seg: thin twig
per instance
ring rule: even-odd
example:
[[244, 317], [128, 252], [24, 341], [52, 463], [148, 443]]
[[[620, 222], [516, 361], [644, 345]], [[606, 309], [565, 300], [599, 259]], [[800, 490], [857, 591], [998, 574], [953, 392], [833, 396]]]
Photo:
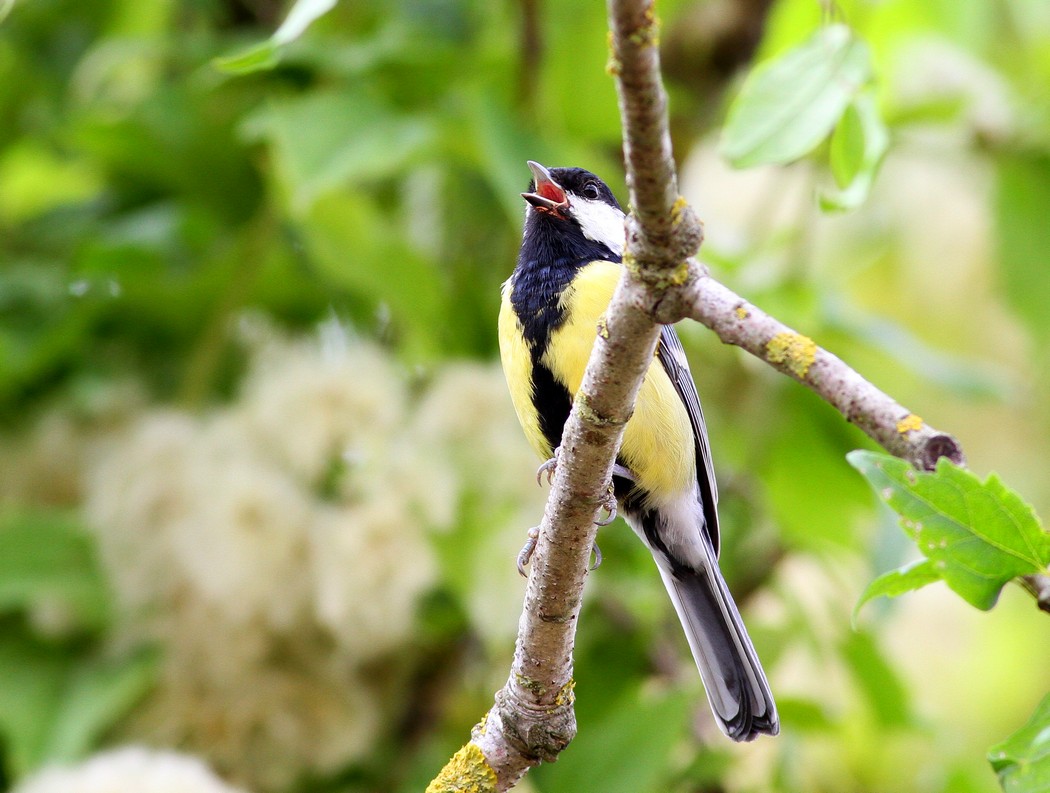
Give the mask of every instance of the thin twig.
[[1038, 608], [1050, 614], [1050, 575], [1038, 574], [1032, 574], [1021, 577], [1020, 582], [1023, 588], [1027, 591], [1035, 598]]
[[959, 465], [966, 464], [962, 448], [953, 436], [935, 429], [918, 416], [877, 388], [839, 358], [748, 302], [711, 277], [703, 267], [692, 261], [682, 289], [668, 290], [654, 314], [662, 321], [671, 322], [687, 317], [700, 322], [715, 332], [723, 342], [740, 347], [811, 389], [841, 413], [847, 421], [855, 424], [893, 455], [906, 459], [924, 470], [932, 470], [941, 456]]

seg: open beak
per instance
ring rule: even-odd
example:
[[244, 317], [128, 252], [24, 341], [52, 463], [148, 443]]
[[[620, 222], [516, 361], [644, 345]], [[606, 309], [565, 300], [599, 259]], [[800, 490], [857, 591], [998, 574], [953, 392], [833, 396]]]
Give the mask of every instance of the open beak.
[[521, 194], [524, 199], [538, 211], [565, 217], [569, 204], [566, 194], [562, 187], [554, 181], [548, 169], [534, 161], [528, 161], [528, 165], [533, 175], [534, 185], [534, 192], [527, 192]]

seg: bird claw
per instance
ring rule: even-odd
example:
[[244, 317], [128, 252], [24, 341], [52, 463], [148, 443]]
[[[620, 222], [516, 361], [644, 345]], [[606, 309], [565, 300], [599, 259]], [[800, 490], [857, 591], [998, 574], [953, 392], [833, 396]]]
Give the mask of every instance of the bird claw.
[[536, 472], [536, 480], [538, 485], [542, 485], [542, 476], [546, 474], [548, 485], [552, 484], [553, 479], [557, 466], [560, 453], [560, 446], [554, 450], [552, 457], [539, 466]]
[[[534, 527], [527, 532], [527, 540], [516, 558], [516, 567], [521, 577], [527, 577], [526, 568], [530, 563], [537, 546], [540, 528]], [[597, 526], [607, 526], [615, 520], [618, 514], [614, 485], [610, 483], [600, 507], [607, 513], [606, 517], [594, 521]], [[536, 473], [537, 484], [542, 484], [542, 477], [546, 474], [548, 485], [552, 483], [557, 466], [560, 453], [560, 446], [554, 450], [552, 457], [539, 466]], [[613, 475], [635, 482], [636, 478], [632, 471], [618, 463], [613, 465]], [[594, 571], [602, 564], [603, 555], [596, 541], [591, 547], [595, 560], [589, 570]]]
[[[517, 569], [520, 575], [527, 578], [525, 567], [528, 566], [534, 553], [538, 542], [539, 532], [539, 527], [534, 527], [529, 529], [526, 542], [519, 553], [516, 562]], [[600, 566], [603, 560], [602, 552], [596, 542], [592, 546], [592, 551], [595, 557], [594, 564], [587, 569], [594, 571]]]
[[517, 570], [522, 577], [528, 577], [525, 568], [530, 562], [537, 545], [539, 534], [539, 527], [533, 527], [528, 530], [527, 539], [517, 557]]
[[589, 567], [589, 571], [594, 571], [602, 564], [603, 558], [602, 553], [596, 541], [592, 545], [592, 551], [595, 557], [593, 565]]
[[605, 497], [600, 506], [607, 513], [607, 517], [595, 521], [596, 525], [603, 527], [612, 523], [616, 518], [618, 514], [614, 487], [610, 484], [607, 489]]

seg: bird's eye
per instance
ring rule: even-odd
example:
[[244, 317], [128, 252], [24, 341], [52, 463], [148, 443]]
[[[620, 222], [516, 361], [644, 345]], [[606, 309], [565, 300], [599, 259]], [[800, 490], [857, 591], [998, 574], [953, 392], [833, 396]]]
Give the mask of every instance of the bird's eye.
[[582, 192], [584, 197], [591, 199], [598, 199], [600, 196], [600, 191], [597, 184], [594, 182], [587, 182], [584, 186]]

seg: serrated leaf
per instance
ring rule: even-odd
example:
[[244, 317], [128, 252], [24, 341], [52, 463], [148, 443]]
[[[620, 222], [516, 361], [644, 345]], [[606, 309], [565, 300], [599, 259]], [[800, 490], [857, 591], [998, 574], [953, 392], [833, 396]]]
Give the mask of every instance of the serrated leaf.
[[845, 211], [859, 206], [867, 197], [889, 145], [889, 134], [879, 111], [873, 90], [867, 89], [857, 95], [849, 104], [832, 137], [829, 156], [831, 169], [840, 189], [836, 191], [825, 191], [820, 197], [821, 208], [827, 211]]
[[867, 46], [844, 25], [831, 25], [820, 30], [800, 45], [756, 67], [745, 81], [740, 93], [730, 108], [721, 143], [721, 152], [733, 166], [742, 168], [760, 164], [787, 163], [802, 157], [828, 136], [853, 98], [872, 78], [871, 61]]
[[854, 608], [852, 619], [855, 623], [860, 610], [867, 602], [878, 597], [897, 597], [907, 592], [913, 591], [940, 580], [941, 576], [930, 559], [922, 559], [881, 575], [870, 583], [862, 594]]
[[1044, 793], [1050, 789], [1050, 695], [1046, 695], [1026, 725], [1002, 742], [992, 747], [988, 754], [988, 760], [998, 775], [1005, 793]]
[[954, 591], [975, 607], [986, 611], [994, 605], [1003, 586], [1014, 577], [1042, 571], [1050, 561], [1050, 536], [1042, 528], [1032, 508], [993, 474], [982, 483], [973, 473], [956, 466], [943, 457], [934, 472], [919, 472], [905, 461], [887, 455], [866, 451], [855, 451], [846, 456], [849, 462], [863, 474], [874, 489], [901, 517], [901, 525], [913, 539], [936, 573]]

